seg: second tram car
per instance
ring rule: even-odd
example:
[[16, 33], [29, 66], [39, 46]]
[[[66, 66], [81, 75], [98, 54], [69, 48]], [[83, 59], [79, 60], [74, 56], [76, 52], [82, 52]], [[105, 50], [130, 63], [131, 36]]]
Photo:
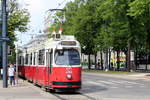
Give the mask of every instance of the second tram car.
[[79, 42], [73, 36], [61, 35], [63, 36], [47, 39], [49, 38], [44, 38], [40, 40], [34, 40], [24, 47], [22, 53], [19, 54], [19, 68], [18, 66], [19, 74], [20, 76], [26, 78], [26, 79], [31, 81], [35, 84], [37, 84], [47, 89], [53, 90], [58, 89], [73, 89], [77, 90], [81, 88], [81, 66], [80, 61], [81, 55], [81, 51]]

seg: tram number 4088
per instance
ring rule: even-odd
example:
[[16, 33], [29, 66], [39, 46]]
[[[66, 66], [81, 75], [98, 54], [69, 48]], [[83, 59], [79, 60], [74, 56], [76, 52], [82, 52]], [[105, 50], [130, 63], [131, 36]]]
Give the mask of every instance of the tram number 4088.
[[72, 68], [71, 67], [67, 67], [66, 69], [66, 73], [72, 73]]

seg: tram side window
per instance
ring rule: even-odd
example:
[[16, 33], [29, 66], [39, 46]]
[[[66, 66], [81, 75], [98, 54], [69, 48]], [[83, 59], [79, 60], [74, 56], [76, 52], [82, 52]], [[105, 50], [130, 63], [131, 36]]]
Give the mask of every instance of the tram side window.
[[43, 49], [41, 50], [39, 50], [39, 58], [38, 56], [39, 60], [38, 63], [39, 61], [39, 65], [44, 65], [45, 57], [45, 50]]
[[47, 66], [51, 66], [51, 65], [53, 61], [53, 52], [47, 52], [46, 55], [46, 64]]
[[18, 60], [18, 64], [21, 65], [21, 56], [17, 57], [20, 58]]
[[33, 65], [35, 65], [36, 57], [36, 53], [34, 51], [33, 58]]
[[23, 56], [19, 56], [18, 61], [19, 66], [20, 65], [24, 65], [24, 57]]
[[46, 66], [49, 66], [50, 62], [50, 57], [49, 52], [46, 52]]
[[25, 64], [28, 64], [28, 58], [29, 54], [26, 54], [25, 59]]
[[21, 65], [24, 65], [24, 57], [22, 56], [21, 62], [22, 60]]
[[32, 54], [31, 52], [30, 59], [30, 65], [32, 65]]

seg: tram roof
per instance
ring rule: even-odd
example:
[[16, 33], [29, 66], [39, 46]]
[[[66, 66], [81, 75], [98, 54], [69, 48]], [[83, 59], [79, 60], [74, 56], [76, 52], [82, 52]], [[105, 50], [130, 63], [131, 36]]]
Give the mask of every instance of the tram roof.
[[58, 40], [53, 39], [55, 38], [48, 38], [48, 34], [42, 34], [37, 36], [36, 35], [35, 39], [31, 40], [30, 42], [23, 46], [23, 48], [27, 48], [31, 50], [28, 51], [37, 50], [38, 50], [42, 48], [49, 48], [50, 45], [52, 47], [57, 46], [55, 45], [61, 41], [77, 41], [73, 35], [61, 35], [61, 38]]

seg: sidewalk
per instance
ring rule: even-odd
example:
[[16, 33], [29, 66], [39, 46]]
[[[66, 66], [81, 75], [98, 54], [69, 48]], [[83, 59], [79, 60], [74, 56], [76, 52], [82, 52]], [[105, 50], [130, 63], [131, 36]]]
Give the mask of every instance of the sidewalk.
[[0, 80], [0, 100], [58, 100], [58, 98], [57, 98], [51, 94], [43, 91], [38, 87], [34, 86], [30, 83], [27, 82], [20, 79], [19, 78], [18, 84], [15, 86], [10, 86], [9, 84], [8, 88], [2, 88], [2, 80]]

